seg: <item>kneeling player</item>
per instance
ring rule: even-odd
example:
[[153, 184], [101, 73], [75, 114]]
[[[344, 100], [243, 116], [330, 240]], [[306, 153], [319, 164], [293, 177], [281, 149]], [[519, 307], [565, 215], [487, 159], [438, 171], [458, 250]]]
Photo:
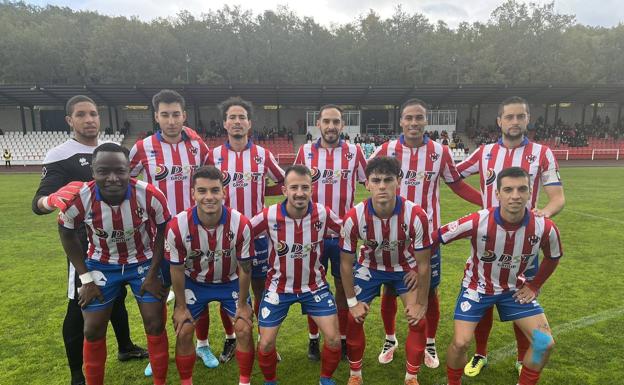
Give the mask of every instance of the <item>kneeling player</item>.
[[[130, 178], [128, 152], [125, 148], [113, 143], [104, 143], [93, 151], [92, 165], [94, 181], [87, 183], [78, 194], [59, 215], [59, 230], [62, 244], [82, 283], [79, 293], [79, 304], [83, 309], [85, 342], [83, 349], [86, 381], [90, 385], [103, 384], [106, 355], [106, 331], [112, 308], [113, 302], [124, 285], [129, 284], [139, 305], [147, 336], [149, 357], [153, 370], [153, 380], [155, 385], [165, 384], [168, 365], [168, 342], [162, 315], [164, 303], [163, 298], [168, 292], [163, 288], [160, 273], [160, 265], [163, 255], [165, 225], [169, 218], [166, 199], [162, 192], [152, 185]], [[77, 229], [82, 222], [87, 226], [89, 242], [88, 258], [85, 263]]]
[[[348, 385], [362, 385], [362, 360], [365, 348], [365, 338], [363, 323], [368, 313], [370, 302], [378, 295], [382, 284], [392, 285], [403, 302], [409, 326], [406, 348], [407, 355], [405, 384], [412, 385], [419, 384], [416, 377], [423, 359], [426, 340], [424, 316], [426, 312], [430, 280], [430, 240], [427, 214], [420, 207], [396, 194], [400, 178], [400, 166], [396, 158], [380, 157], [369, 161], [366, 170], [366, 187], [372, 197], [354, 207], [345, 215], [341, 243], [341, 274], [350, 312], [347, 330], [347, 347], [351, 371]], [[418, 284], [416, 291], [405, 283], [406, 273], [417, 267]], [[361, 247], [357, 264], [353, 265], [358, 239], [362, 239], [364, 243]]]
[[[211, 301], [217, 301], [228, 314], [234, 325], [237, 338], [236, 354], [239, 364], [239, 384], [249, 385], [254, 358], [254, 353], [252, 337], [252, 309], [248, 302], [248, 298], [251, 275], [251, 259], [254, 247], [250, 246], [251, 234], [251, 226], [249, 220], [239, 212], [223, 205], [224, 191], [221, 171], [212, 166], [205, 166], [196, 170], [193, 176], [192, 195], [196, 205], [175, 216], [168, 225], [165, 248], [165, 257], [170, 262], [172, 283], [176, 301], [173, 318], [176, 335], [176, 362], [182, 385], [192, 384], [192, 374], [196, 356], [193, 342], [194, 322], [203, 312]], [[236, 267], [240, 267], [238, 275]]]
[[340, 233], [341, 221], [330, 209], [323, 205], [311, 202], [312, 186], [312, 177], [309, 169], [302, 165], [289, 166], [285, 173], [285, 182], [282, 190], [287, 199], [282, 203], [265, 208], [251, 220], [255, 236], [267, 233], [269, 241], [269, 269], [266, 281], [264, 296], [260, 304], [259, 320], [260, 338], [258, 349], [258, 362], [265, 378], [265, 385], [277, 384], [276, 368], [277, 357], [275, 344], [279, 328], [292, 304], [301, 303], [302, 312], [311, 316], [323, 334], [324, 344], [321, 356], [320, 385], [336, 384], [331, 377], [339, 363], [341, 356], [341, 346], [335, 300], [328, 287], [325, 277], [325, 271], [320, 261], [323, 239]]
[[[482, 210], [441, 227], [436, 237], [442, 244], [463, 238], [471, 238], [472, 254], [467, 260], [461, 289], [455, 308], [454, 335], [447, 354], [447, 372], [450, 385], [460, 385], [466, 359], [466, 353], [477, 324], [487, 310], [496, 305], [502, 321], [513, 321], [532, 342], [525, 355], [519, 381], [520, 385], [536, 384], [554, 343], [549, 325], [542, 308], [536, 300], [537, 291], [555, 269], [562, 254], [558, 230], [550, 219], [537, 216], [526, 208], [531, 192], [528, 173], [520, 167], [509, 167], [498, 174], [496, 193], [500, 206]], [[525, 280], [524, 273], [537, 257], [541, 248], [544, 257], [535, 278], [529, 282]]]

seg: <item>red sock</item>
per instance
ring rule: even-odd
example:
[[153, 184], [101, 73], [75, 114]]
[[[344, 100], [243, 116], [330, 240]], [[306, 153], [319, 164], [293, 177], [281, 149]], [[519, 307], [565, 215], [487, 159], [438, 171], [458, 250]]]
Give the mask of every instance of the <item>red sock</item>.
[[196, 354], [194, 353], [191, 355], [186, 355], [184, 356], [180, 355], [176, 355], [175, 360], [176, 360], [176, 364], [179, 374], [181, 381], [192, 380], [193, 369], [196, 359]]
[[273, 382], [277, 380], [276, 372], [277, 360], [277, 354], [275, 349], [267, 353], [265, 353], [258, 349], [258, 362], [266, 382]]
[[321, 377], [331, 378], [339, 363], [341, 359], [341, 347], [337, 347], [336, 349], [333, 349], [324, 343], [322, 352], [321, 357]]
[[447, 366], [448, 385], [461, 385], [461, 379], [463, 372], [463, 368], [455, 369], [453, 369]]
[[85, 377], [88, 385], [104, 385], [104, 379], [105, 365], [107, 354], [106, 337], [95, 341], [88, 341], [85, 337], [83, 344], [83, 354]]
[[318, 326], [312, 318], [312, 317], [308, 315], [307, 317], [308, 327], [309, 333], [312, 335], [318, 335], [319, 331]]
[[405, 345], [406, 351], [406, 369], [407, 373], [415, 375], [419, 372], [421, 362], [423, 361], [425, 345], [426, 345], [426, 320], [420, 320], [417, 325], [414, 326], [410, 325]]
[[389, 295], [383, 294], [381, 297], [381, 315], [386, 335], [391, 335], [395, 334], [395, 321], [397, 310], [397, 299], [395, 295]]
[[166, 380], [167, 375], [169, 354], [168, 351], [168, 340], [166, 331], [163, 331], [160, 336], [146, 335], [150, 362], [152, 367], [153, 377], [153, 381], [155, 385], [164, 385]]
[[541, 372], [533, 370], [525, 366], [523, 366], [520, 376], [519, 381], [519, 385], [532, 385], [536, 384], [539, 380]]
[[206, 310], [201, 313], [195, 324], [195, 331], [197, 339], [203, 341], [208, 339], [209, 327], [209, 311], [207, 307]]
[[350, 313], [348, 315], [347, 338], [347, 351], [351, 370], [361, 370], [362, 366], [362, 360], [366, 344], [363, 324], [357, 323]]
[[348, 318], [349, 310], [347, 309], [338, 309], [339, 333], [340, 332], [341, 337], [346, 336], [347, 332]]
[[428, 306], [426, 314], [426, 337], [428, 338], [435, 339], [439, 322], [440, 316], [439, 300], [437, 295], [435, 291], [431, 291], [431, 292], [428, 298]]
[[486, 357], [487, 355], [487, 348], [490, 331], [491, 331], [493, 322], [493, 308], [489, 308], [485, 313], [477, 325], [475, 329], [476, 354]]
[[228, 335], [233, 335], [234, 333], [234, 328], [229, 315], [221, 305], [220, 308], [220, 315], [225, 332]]
[[252, 350], [248, 352], [242, 352], [237, 349], [235, 352], [239, 367], [239, 383], [251, 383], [250, 378], [251, 378], [254, 361], [254, 351], [252, 347]]
[[529, 340], [518, 326], [514, 322], [514, 332], [516, 337], [517, 345], [517, 361], [522, 362], [528, 349], [530, 346], [530, 342]]

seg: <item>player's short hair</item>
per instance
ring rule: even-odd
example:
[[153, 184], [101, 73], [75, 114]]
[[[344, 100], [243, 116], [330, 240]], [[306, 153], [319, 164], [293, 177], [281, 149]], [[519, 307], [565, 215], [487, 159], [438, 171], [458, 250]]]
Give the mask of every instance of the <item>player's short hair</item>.
[[107, 142], [100, 145], [94, 149], [92, 156], [92, 163], [96, 161], [97, 155], [101, 152], [107, 152], [120, 153], [124, 154], [124, 156], [129, 162], [129, 150], [124, 147], [112, 142]]
[[342, 119], [343, 109], [337, 105], [333, 104], [326, 104], [320, 107], [318, 115], [317, 120], [320, 120], [323, 111], [327, 109], [335, 109], [339, 111], [341, 115], [341, 117]]
[[202, 178], [212, 180], [217, 180], [223, 183], [223, 175], [220, 170], [213, 166], [203, 166], [196, 169], [194, 173], [192, 179], [192, 186], [194, 187], [197, 179]]
[[163, 89], [154, 95], [152, 99], [152, 104], [154, 111], [158, 112], [159, 105], [160, 103], [171, 104], [175, 103], [179, 103], [183, 111], [185, 111], [185, 107], [186, 105], [185, 100], [181, 94], [173, 90], [169, 89]]
[[530, 112], [530, 109], [529, 104], [526, 99], [523, 98], [518, 96], [512, 96], [507, 98], [500, 103], [498, 107], [498, 118], [502, 117], [503, 111], [505, 106], [513, 104], [524, 104], [526, 109], [527, 114], [531, 113]]
[[89, 97], [85, 95], [75, 95], [68, 100], [66, 104], [65, 109], [67, 116], [71, 116], [73, 114], [74, 106], [79, 103], [83, 102], [87, 102], [93, 104], [97, 109], [97, 105], [94, 101], [94, 100]]
[[222, 115], [223, 121], [227, 121], [227, 112], [231, 106], [239, 106], [245, 109], [247, 113], [248, 120], [252, 120], [253, 108], [252, 103], [243, 99], [239, 96], [234, 96], [236, 97], [231, 97], [222, 102], [218, 106]]
[[502, 183], [502, 179], [506, 177], [518, 178], [525, 177], [529, 182], [529, 175], [525, 170], [520, 167], [508, 167], [503, 170], [498, 174], [497, 179], [497, 190], [500, 190]]
[[312, 177], [310, 169], [304, 165], [299, 164], [295, 164], [295, 165], [288, 166], [285, 171], [285, 175], [284, 179], [285, 181], [289, 174], [293, 172], [299, 175]]
[[429, 109], [429, 108], [428, 104], [420, 99], [416, 98], [411, 98], [406, 101], [401, 105], [400, 110], [400, 116], [402, 116], [404, 109], [410, 106], [414, 105], [418, 105], [424, 108], [426, 113]]
[[371, 174], [376, 173], [386, 175], [390, 175], [399, 177], [401, 172], [401, 168], [399, 162], [396, 158], [383, 156], [384, 157], [376, 157], [369, 161], [365, 169], [365, 175], [367, 179]]

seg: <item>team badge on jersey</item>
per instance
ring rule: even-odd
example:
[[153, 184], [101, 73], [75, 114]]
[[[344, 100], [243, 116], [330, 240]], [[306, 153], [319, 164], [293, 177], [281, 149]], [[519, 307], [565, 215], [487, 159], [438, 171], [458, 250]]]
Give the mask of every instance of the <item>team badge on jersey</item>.
[[136, 218], [137, 217], [138, 217], [142, 218], [144, 214], [145, 211], [144, 210], [142, 207], [138, 207], [135, 211]]
[[323, 224], [321, 221], [317, 221], [313, 224], [314, 228], [317, 232], [322, 230]]
[[193, 155], [197, 155], [198, 151], [198, 148], [197, 148], [193, 146], [190, 147], [190, 151]]
[[465, 312], [466, 312], [471, 309], [472, 306], [471, 305], [468, 301], [463, 301], [460, 305], [462, 311]]
[[345, 153], [345, 158], [350, 161], [351, 160], [353, 159], [354, 155], [352, 152], [349, 152]]
[[263, 157], [259, 156], [255, 156], [254, 159], [257, 164], [261, 164], [263, 161]]
[[430, 154], [430, 157], [433, 162], [437, 161], [440, 157], [441, 156], [437, 153], [434, 152]]
[[530, 154], [526, 156], [526, 160], [530, 163], [536, 162], [534, 161], [538, 158], [535, 155], [531, 154]]
[[539, 243], [540, 239], [540, 237], [536, 235], [533, 235], [529, 237], [528, 240], [531, 246], [534, 246]]
[[457, 220], [452, 222], [448, 225], [449, 232], [453, 233], [457, 231], [459, 227], [459, 223]]
[[235, 238], [235, 236], [234, 232], [230, 230], [227, 235], [230, 242], [231, 241]]

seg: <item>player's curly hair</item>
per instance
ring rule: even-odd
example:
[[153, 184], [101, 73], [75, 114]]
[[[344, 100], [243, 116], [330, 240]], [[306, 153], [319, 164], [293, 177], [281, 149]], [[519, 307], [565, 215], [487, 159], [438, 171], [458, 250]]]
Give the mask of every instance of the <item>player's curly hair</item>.
[[163, 89], [153, 96], [152, 100], [152, 104], [154, 111], [158, 112], [159, 104], [161, 103], [170, 104], [175, 103], [179, 103], [183, 111], [185, 111], [185, 107], [186, 105], [184, 97], [179, 93], [173, 90], [167, 89]]
[[369, 161], [365, 169], [365, 174], [367, 178], [374, 173], [386, 175], [390, 175], [399, 177], [401, 172], [401, 168], [399, 162], [396, 158], [392, 157], [387, 157], [376, 157]]
[[245, 109], [247, 113], [247, 119], [250, 120], [252, 119], [253, 111], [253, 106], [251, 102], [245, 100], [238, 96], [234, 96], [236, 97], [231, 97], [222, 102], [218, 106], [222, 115], [223, 121], [227, 121], [227, 112], [231, 106], [239, 106]]

